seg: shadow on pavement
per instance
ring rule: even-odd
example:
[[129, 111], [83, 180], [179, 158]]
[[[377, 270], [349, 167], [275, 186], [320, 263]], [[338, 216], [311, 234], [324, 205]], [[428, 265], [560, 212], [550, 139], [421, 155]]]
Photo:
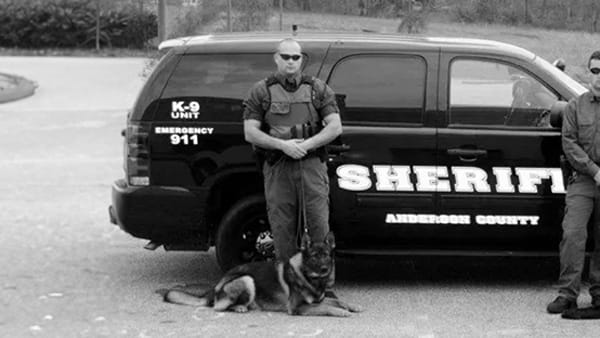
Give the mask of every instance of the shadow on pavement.
[[558, 275], [559, 267], [558, 257], [533, 258], [529, 257], [458, 257], [436, 256], [419, 256], [415, 257], [340, 257], [336, 259], [336, 280], [341, 281], [346, 281], [354, 283], [413, 281], [426, 282], [462, 283], [467, 282], [474, 283], [513, 283], [541, 281], [551, 283], [555, 281]]

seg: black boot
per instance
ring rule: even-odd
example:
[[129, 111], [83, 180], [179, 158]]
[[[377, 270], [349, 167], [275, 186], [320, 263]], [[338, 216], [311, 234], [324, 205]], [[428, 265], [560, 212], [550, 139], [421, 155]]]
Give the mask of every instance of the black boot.
[[577, 304], [575, 299], [570, 299], [563, 296], [558, 296], [554, 301], [548, 304], [547, 308], [547, 312], [554, 314], [562, 313], [566, 310], [572, 309], [577, 307]]

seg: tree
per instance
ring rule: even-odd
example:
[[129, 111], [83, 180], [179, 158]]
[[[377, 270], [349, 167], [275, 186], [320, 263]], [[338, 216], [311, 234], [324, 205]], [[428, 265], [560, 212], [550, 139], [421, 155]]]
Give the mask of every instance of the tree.
[[165, 40], [166, 36], [166, 5], [165, 0], [158, 0], [158, 38], [159, 42], [161, 42]]
[[406, 6], [407, 10], [402, 19], [401, 23], [398, 27], [397, 32], [401, 32], [405, 30], [410, 34], [414, 33], [418, 33], [422, 31], [425, 27], [425, 17], [427, 13], [427, 9], [421, 1], [415, 0], [408, 0]]
[[304, 11], [311, 11], [311, 7], [310, 0], [296, 0], [296, 2], [299, 8]]

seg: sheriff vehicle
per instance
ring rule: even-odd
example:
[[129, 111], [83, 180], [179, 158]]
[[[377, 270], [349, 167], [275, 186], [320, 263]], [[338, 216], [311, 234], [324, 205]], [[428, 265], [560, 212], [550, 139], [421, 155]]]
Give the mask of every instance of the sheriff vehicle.
[[[553, 109], [557, 117], [565, 102], [587, 90], [544, 59], [514, 45], [484, 40], [404, 37], [400, 35], [307, 33], [295, 36], [304, 48], [303, 72], [326, 81], [336, 93], [343, 123], [343, 134], [328, 147], [329, 156], [331, 228], [335, 232], [338, 254], [391, 255], [445, 254], [460, 255], [556, 255], [564, 206], [565, 183], [560, 164], [560, 128], [549, 123]], [[289, 34], [243, 34], [197, 36], [167, 41], [162, 46], [168, 50], [147, 81], [128, 116], [124, 137], [124, 177], [112, 184], [111, 220], [133, 236], [150, 240], [146, 248], [162, 246], [167, 250], [206, 250], [215, 244], [218, 263], [224, 268], [247, 261], [264, 259], [272, 256], [262, 180], [250, 145], [244, 139], [242, 123], [242, 102], [251, 86], [276, 70], [273, 60], [274, 47]]]

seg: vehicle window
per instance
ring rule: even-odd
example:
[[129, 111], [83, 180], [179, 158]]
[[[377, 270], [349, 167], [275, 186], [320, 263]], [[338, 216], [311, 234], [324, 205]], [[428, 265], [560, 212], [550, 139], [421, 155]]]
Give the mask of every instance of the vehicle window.
[[339, 62], [335, 67], [329, 80], [329, 84], [336, 93], [344, 121], [421, 123], [424, 109], [425, 84], [426, 80], [426, 64], [422, 58], [413, 56], [405, 56], [361, 55], [347, 58]]
[[549, 109], [553, 103], [557, 101], [558, 97], [542, 83], [529, 74], [514, 66], [504, 63], [479, 60], [455, 60], [451, 65], [450, 98], [450, 124], [496, 125], [500, 126], [549, 127]]
[[233, 98], [243, 99], [254, 83], [270, 75], [277, 68], [274, 64], [272, 54], [242, 54], [228, 55], [218, 54], [208, 55], [187, 55], [183, 57], [169, 81], [162, 97], [174, 97], [191, 96]]

